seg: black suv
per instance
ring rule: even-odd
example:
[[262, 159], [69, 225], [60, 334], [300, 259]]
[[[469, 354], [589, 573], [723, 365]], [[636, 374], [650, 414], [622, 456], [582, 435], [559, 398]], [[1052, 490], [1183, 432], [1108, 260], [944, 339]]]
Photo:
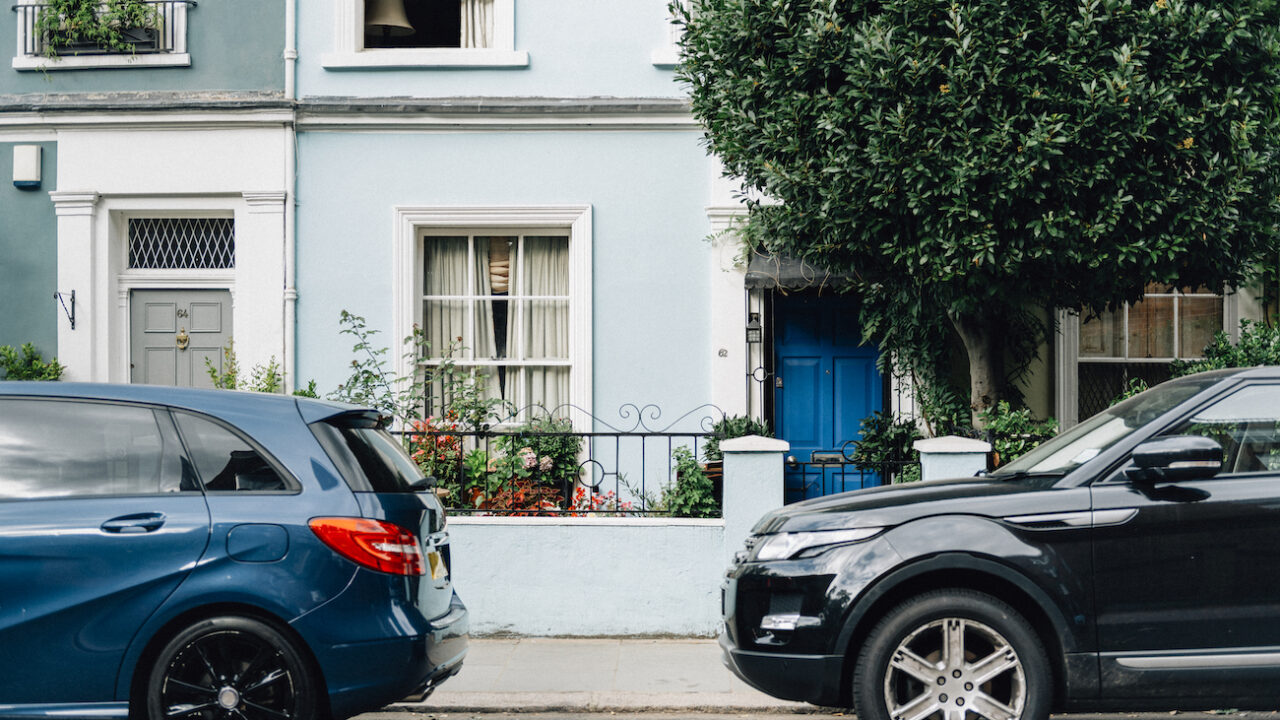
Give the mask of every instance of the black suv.
[[986, 477], [889, 486], [806, 501], [771, 512], [761, 520], [726, 575], [722, 642], [726, 664], [748, 683], [774, 696], [831, 706], [853, 706], [862, 720], [1039, 719], [1061, 710], [1201, 709], [1213, 707], [1272, 709], [1280, 705], [1280, 367], [1208, 372], [1168, 382], [1106, 410]]

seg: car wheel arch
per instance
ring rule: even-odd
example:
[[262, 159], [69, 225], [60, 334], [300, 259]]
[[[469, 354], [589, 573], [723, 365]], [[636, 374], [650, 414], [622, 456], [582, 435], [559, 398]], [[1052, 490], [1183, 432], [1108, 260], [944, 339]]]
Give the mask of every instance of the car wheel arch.
[[[1040, 638], [1048, 656], [1056, 698], [1064, 697], [1068, 671], [1064, 655], [1078, 650], [1073, 637], [1058, 630], [1069, 626], [1050, 596], [1024, 576], [996, 560], [965, 553], [945, 553], [911, 562], [887, 574], [861, 596], [846, 613], [842, 629], [836, 640], [835, 650], [844, 655], [846, 663], [856, 662], [859, 648], [878, 621], [901, 601], [928, 591], [942, 589], [965, 589], [978, 591], [1005, 602], [1025, 617]], [[852, 671], [842, 673], [841, 699], [850, 700]]]
[[327, 684], [322, 669], [308, 644], [289, 624], [270, 612], [254, 605], [222, 602], [191, 608], [172, 618], [148, 638], [130, 667], [123, 667], [121, 672], [128, 673], [129, 713], [130, 720], [145, 720], [147, 716], [146, 707], [146, 685], [150, 669], [164, 647], [176, 635], [192, 625], [208, 619], [231, 616], [248, 618], [265, 623], [288, 638], [307, 664], [317, 684], [317, 696], [319, 717], [329, 717]]

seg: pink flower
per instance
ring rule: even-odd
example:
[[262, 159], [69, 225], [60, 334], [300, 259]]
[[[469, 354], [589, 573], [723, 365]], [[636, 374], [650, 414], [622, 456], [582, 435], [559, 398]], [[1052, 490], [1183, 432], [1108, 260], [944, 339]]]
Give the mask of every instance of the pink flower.
[[533, 469], [538, 464], [538, 460], [536, 454], [531, 448], [526, 447], [521, 449], [518, 454], [521, 458], [523, 468], [529, 470]]
[[553, 459], [549, 456], [543, 456], [539, 464], [539, 469], [544, 472], [552, 470], [553, 465]]

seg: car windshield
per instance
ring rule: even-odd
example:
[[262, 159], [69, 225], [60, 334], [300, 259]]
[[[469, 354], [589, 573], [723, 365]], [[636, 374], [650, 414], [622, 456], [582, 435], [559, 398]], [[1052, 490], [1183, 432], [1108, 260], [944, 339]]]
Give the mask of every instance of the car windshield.
[[1039, 446], [1027, 454], [992, 473], [992, 477], [1012, 479], [1018, 477], [1042, 475], [1063, 475], [1095, 457], [1139, 428], [1154, 420], [1207, 387], [1221, 380], [1221, 374], [1198, 375], [1164, 383], [1113, 406]]

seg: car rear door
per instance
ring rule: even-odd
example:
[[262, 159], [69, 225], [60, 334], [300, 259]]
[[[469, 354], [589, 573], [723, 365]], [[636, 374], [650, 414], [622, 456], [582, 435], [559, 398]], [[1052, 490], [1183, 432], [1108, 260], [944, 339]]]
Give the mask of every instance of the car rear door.
[[450, 611], [454, 593], [449, 566], [450, 558], [443, 506], [429, 489], [413, 487], [421, 478], [421, 471], [405, 452], [400, 442], [380, 427], [375, 414], [347, 413], [313, 425], [316, 435], [354, 492], [365, 517], [390, 522], [415, 534], [422, 546], [425, 571], [413, 593], [413, 601], [425, 619], [439, 618]]
[[191, 570], [206, 548], [209, 532], [209, 514], [203, 494], [185, 468], [177, 436], [167, 414], [145, 406], [76, 400], [0, 397], [0, 649], [0, 701], [6, 704], [100, 702], [113, 700], [122, 656], [137, 630]]

